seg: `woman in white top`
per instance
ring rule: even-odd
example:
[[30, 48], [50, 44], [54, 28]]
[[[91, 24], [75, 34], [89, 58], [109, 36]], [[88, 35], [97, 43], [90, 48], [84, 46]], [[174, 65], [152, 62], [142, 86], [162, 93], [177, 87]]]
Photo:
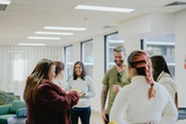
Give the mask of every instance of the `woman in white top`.
[[155, 82], [154, 81], [152, 77], [151, 66], [151, 62], [149, 58], [147, 53], [143, 51], [137, 50], [138, 51], [134, 51], [129, 55], [128, 60], [128, 71], [129, 75], [131, 78], [131, 84], [128, 85], [122, 88], [117, 95], [112, 108], [110, 116], [111, 116], [111, 121], [115, 121], [116, 123], [117, 124], [137, 124], [135, 123], [142, 124], [173, 124], [176, 122], [178, 113], [173, 101], [166, 89], [160, 84]]
[[69, 80], [67, 88], [67, 90], [74, 90], [78, 92], [80, 98], [78, 104], [74, 106], [72, 110], [71, 109], [71, 114], [72, 124], [78, 124], [78, 118], [80, 118], [81, 122], [81, 124], [88, 124], [90, 123], [91, 107], [90, 102], [90, 98], [95, 96], [95, 91], [92, 79], [88, 76], [87, 75], [86, 73], [84, 64], [80, 61], [79, 61], [74, 64], [73, 75]]
[[171, 74], [169, 70], [166, 62], [163, 56], [159, 55], [155, 55], [151, 57], [152, 66], [153, 70], [153, 74], [154, 80], [163, 85], [168, 91], [175, 102], [176, 107], [178, 108], [178, 104], [177, 91], [177, 87], [174, 80], [173, 79]]

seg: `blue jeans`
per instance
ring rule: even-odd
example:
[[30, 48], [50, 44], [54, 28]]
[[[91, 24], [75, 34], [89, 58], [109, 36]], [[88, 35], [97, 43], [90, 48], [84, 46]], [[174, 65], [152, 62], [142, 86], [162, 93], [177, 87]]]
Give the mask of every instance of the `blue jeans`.
[[80, 116], [81, 123], [84, 124], [90, 124], [91, 109], [90, 105], [89, 107], [83, 108], [73, 108], [71, 111], [71, 116], [72, 124], [78, 124], [78, 120]]

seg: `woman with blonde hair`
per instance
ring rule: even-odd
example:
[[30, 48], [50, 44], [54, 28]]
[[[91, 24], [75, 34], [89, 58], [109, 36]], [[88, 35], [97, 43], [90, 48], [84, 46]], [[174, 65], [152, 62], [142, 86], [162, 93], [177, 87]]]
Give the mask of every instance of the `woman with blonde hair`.
[[118, 124], [129, 124], [133, 123], [148, 124], [175, 124], [177, 117], [178, 113], [173, 101], [168, 92], [161, 84], [157, 83], [153, 80], [151, 69], [151, 62], [148, 55], [145, 51], [137, 50], [131, 53], [128, 58], [128, 73], [131, 78], [131, 84], [128, 85], [122, 88], [116, 97], [111, 110], [111, 121], [115, 121]]
[[57, 85], [52, 82], [54, 78], [55, 74], [55, 65], [52, 60], [45, 59], [41, 59], [37, 64], [32, 73], [28, 76], [24, 92], [24, 100], [25, 100], [28, 112], [28, 116], [26, 122], [26, 124], [71, 124], [71, 122], [69, 114], [69, 110], [75, 105], [76, 105], [79, 99], [77, 92], [73, 91], [69, 92], [68, 94]]

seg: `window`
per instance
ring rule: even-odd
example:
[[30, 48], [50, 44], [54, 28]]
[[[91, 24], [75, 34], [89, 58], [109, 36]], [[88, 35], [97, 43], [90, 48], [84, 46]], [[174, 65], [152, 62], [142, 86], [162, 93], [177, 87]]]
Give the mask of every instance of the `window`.
[[168, 65], [168, 67], [173, 77], [175, 77], [175, 50], [174, 35], [172, 34], [168, 34], [170, 35], [166, 35], [158, 37], [152, 38], [148, 38], [144, 40], [144, 49], [151, 55], [149, 56], [156, 55], [163, 55]]
[[14, 75], [13, 73], [13, 79], [16, 81], [23, 81], [25, 77], [24, 76], [24, 64], [25, 66], [24, 61], [23, 59], [14, 59], [13, 62], [14, 60], [13, 67], [13, 71]]
[[118, 33], [118, 32], [114, 33], [113, 33], [105, 36], [105, 71], [109, 69], [111, 67], [115, 65], [114, 62], [113, 50], [116, 46], [121, 45], [125, 44], [124, 43], [124, 41], [119, 38]]
[[0, 65], [2, 65], [0, 68], [0, 89], [2, 89], [4, 91], [14, 92], [15, 94], [20, 96], [22, 100], [22, 98], [25, 85], [25, 82], [27, 78], [32, 72], [36, 65], [41, 59], [46, 58], [52, 60], [62, 60], [62, 56], [60, 56], [63, 49], [61, 48], [63, 47], [55, 46], [10, 46], [6, 45], [4, 46], [0, 46], [0, 59], [1, 57]]
[[65, 57], [65, 73], [66, 71], [65, 76], [66, 80], [67, 80], [72, 76], [73, 72], [73, 54], [72, 56], [73, 52], [73, 47], [71, 44], [70, 46], [66, 46], [64, 49]]
[[81, 59], [85, 66], [86, 71], [89, 76], [93, 77], [93, 59], [94, 61], [93, 52], [93, 41], [91, 40], [87, 40], [89, 41], [85, 41], [81, 43]]

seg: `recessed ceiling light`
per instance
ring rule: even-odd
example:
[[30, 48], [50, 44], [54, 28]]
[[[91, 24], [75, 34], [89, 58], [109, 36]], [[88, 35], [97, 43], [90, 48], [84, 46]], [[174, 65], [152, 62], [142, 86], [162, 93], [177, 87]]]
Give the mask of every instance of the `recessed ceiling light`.
[[79, 5], [75, 7], [75, 9], [90, 10], [98, 11], [102, 11], [117, 12], [121, 12], [128, 13], [134, 11], [134, 9], [123, 8], [109, 7], [96, 6], [84, 5]]
[[50, 35], [74, 35], [74, 33], [70, 33], [62, 32], [42, 32], [39, 31], [35, 32], [35, 34], [39, 34]]
[[6, 0], [0, 0], [0, 4], [7, 5], [9, 5], [11, 2], [12, 1]]
[[60, 40], [62, 38], [58, 37], [36, 37], [30, 36], [28, 37], [27, 38], [27, 39], [31, 39], [42, 40]]
[[37, 43], [18, 43], [18, 45], [23, 46], [45, 46], [47, 44]]
[[63, 27], [51, 26], [47, 26], [43, 28], [45, 29], [58, 30], [70, 30], [79, 31], [83, 31], [87, 30], [87, 28], [83, 28], [73, 27]]

